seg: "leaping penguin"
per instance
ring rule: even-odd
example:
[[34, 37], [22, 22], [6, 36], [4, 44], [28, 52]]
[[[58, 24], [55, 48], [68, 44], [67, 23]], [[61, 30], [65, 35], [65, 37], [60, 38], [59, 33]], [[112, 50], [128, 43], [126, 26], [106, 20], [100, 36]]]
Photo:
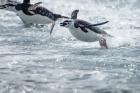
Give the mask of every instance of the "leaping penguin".
[[15, 6], [19, 4], [23, 4], [22, 3], [15, 1], [7, 0], [6, 4], [0, 5], [0, 9], [6, 9], [4, 10], [15, 12], [15, 13], [19, 11], [17, 10], [16, 10]]
[[24, 23], [25, 25], [36, 24], [52, 24], [50, 33], [52, 33], [52, 31], [55, 25], [55, 23], [58, 19], [65, 18], [69, 18], [65, 16], [63, 16], [59, 14], [54, 13], [47, 9], [41, 6], [38, 6], [43, 2], [39, 2], [34, 4], [30, 4], [30, 0], [24, 0], [23, 3], [12, 1], [8, 0], [7, 4], [1, 5], [0, 4], [0, 9], [5, 9], [7, 10], [16, 12], [16, 13], [21, 19]]
[[100, 45], [102, 48], [106, 48], [107, 49], [108, 47], [106, 42], [106, 38], [105, 38], [106, 36], [111, 37], [113, 37], [106, 32], [97, 27], [97, 26], [102, 25], [108, 23], [108, 21], [96, 24], [92, 24], [88, 22], [83, 20], [77, 19], [77, 15], [79, 11], [80, 10], [74, 10], [71, 16], [71, 19], [65, 20], [64, 22], [60, 23], [60, 27], [61, 26], [68, 28], [73, 36], [79, 40], [81, 41], [88, 42], [94, 42], [99, 41]]
[[33, 15], [29, 10], [28, 12], [28, 8], [31, 6], [33, 6], [33, 4], [30, 4], [30, 0], [25, 0], [21, 3], [16, 1], [7, 0], [6, 4], [2, 5], [0, 5], [0, 9], [4, 9], [9, 11], [14, 12], [18, 15], [25, 25], [28, 25], [33, 24], [30, 20], [26, 21], [28, 20], [21, 16], [24, 14], [29, 15]]

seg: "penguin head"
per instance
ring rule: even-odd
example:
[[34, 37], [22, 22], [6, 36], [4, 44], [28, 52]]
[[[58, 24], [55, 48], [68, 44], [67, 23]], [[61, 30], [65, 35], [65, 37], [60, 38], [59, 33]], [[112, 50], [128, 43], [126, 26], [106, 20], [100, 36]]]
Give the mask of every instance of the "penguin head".
[[7, 4], [0, 5], [0, 9], [4, 9], [10, 11], [16, 11], [15, 6], [16, 8], [17, 4], [21, 4], [19, 2], [13, 1], [8, 0], [6, 3]]
[[66, 20], [61, 23], [60, 22], [60, 26], [67, 27], [65, 28], [69, 28], [73, 26], [74, 26], [74, 20], [70, 19], [68, 20]]
[[0, 9], [4, 9], [10, 11], [16, 11], [15, 6], [17, 5], [11, 4], [3, 4], [5, 5], [0, 5]]
[[71, 15], [71, 19], [66, 20], [61, 23], [60, 22], [60, 26], [62, 26], [68, 28], [73, 28], [76, 20], [77, 20], [77, 16], [79, 12], [79, 10], [74, 10]]

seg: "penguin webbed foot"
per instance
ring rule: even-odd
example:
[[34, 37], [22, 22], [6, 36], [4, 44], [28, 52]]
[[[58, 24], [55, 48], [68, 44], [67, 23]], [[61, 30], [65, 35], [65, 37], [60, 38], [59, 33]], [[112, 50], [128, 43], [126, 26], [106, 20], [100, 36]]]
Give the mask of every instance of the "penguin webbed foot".
[[99, 41], [101, 48], [103, 48], [108, 49], [108, 48], [107, 44], [106, 39], [103, 38], [99, 40]]
[[51, 27], [50, 34], [51, 35], [53, 31], [55, 24], [54, 22]]

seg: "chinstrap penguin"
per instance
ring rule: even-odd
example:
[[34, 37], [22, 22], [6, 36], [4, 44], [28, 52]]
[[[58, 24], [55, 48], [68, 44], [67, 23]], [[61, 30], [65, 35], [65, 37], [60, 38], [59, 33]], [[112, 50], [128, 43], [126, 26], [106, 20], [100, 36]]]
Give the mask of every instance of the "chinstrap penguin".
[[18, 2], [14, 1], [12, 1], [8, 0], [7, 4], [1, 5], [0, 4], [0, 9], [4, 9], [15, 12], [18, 15], [25, 25], [38, 24], [52, 24], [51, 28], [50, 33], [52, 33], [52, 31], [55, 25], [55, 23], [58, 19], [67, 18], [69, 17], [63, 16], [59, 14], [54, 13], [47, 9], [41, 6], [38, 6], [43, 2], [39, 2], [34, 4], [30, 4], [30, 0], [24, 0], [23, 3]]
[[108, 21], [96, 24], [92, 24], [88, 22], [83, 20], [77, 19], [77, 15], [79, 11], [80, 10], [74, 10], [71, 16], [71, 19], [68, 19], [61, 23], [60, 22], [60, 26], [62, 26], [68, 28], [73, 36], [79, 40], [81, 41], [88, 42], [94, 42], [99, 41], [100, 45], [102, 48], [106, 48], [107, 50], [108, 46], [106, 40], [105, 36], [106, 37], [112, 37], [112, 36], [108, 34], [108, 33], [103, 30], [102, 30], [98, 27], [96, 26], [102, 25], [108, 23]]

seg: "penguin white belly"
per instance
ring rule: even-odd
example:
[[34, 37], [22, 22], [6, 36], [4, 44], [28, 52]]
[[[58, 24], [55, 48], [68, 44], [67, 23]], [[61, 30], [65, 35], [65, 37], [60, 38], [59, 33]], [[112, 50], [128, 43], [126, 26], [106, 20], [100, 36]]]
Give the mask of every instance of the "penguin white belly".
[[100, 40], [101, 37], [97, 34], [94, 32], [89, 30], [88, 32], [84, 32], [79, 28], [71, 28], [69, 29], [73, 36], [79, 40], [81, 41], [88, 42], [95, 42], [99, 40]]
[[25, 14], [21, 11], [19, 12], [17, 12], [17, 14], [25, 23], [30, 24], [30, 23], [37, 24], [49, 24], [54, 22], [54, 21], [45, 16], [42, 16], [38, 14], [30, 16], [31, 15], [27, 15]]

